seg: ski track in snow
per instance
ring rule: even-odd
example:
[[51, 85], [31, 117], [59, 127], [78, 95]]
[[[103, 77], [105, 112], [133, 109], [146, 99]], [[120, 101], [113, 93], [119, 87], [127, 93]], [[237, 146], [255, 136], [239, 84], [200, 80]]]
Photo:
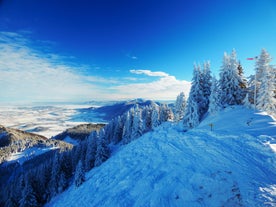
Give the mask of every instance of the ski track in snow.
[[[125, 146], [123, 146], [110, 157], [101, 167], [95, 168], [86, 175], [87, 181], [77, 189], [73, 185], [64, 193], [54, 198], [52, 202], [46, 206], [115, 206], [146, 206], [156, 206], [160, 207], [175, 206], [230, 206], [276, 206], [276, 160], [275, 153], [265, 144], [262, 136], [256, 137], [248, 134], [230, 135], [218, 132], [212, 132], [202, 127], [196, 130], [192, 130], [185, 133], [169, 123], [165, 123], [151, 132]], [[271, 139], [275, 138], [267, 136]]]

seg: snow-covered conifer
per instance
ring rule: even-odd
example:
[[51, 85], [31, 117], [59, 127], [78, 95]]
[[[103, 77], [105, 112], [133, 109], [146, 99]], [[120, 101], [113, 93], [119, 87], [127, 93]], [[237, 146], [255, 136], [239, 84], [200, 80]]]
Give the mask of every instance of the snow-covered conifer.
[[201, 87], [200, 84], [201, 79], [200, 78], [201, 74], [200, 67], [196, 65], [194, 67], [192, 83], [186, 108], [185, 113], [183, 120], [184, 127], [187, 127], [192, 128], [198, 125], [200, 120], [199, 108], [200, 106], [201, 100], [203, 96], [203, 92]]
[[163, 122], [174, 120], [173, 112], [172, 112], [171, 108], [169, 108], [167, 104], [162, 104], [160, 107], [160, 114], [159, 118], [161, 123]]
[[139, 107], [136, 107], [134, 113], [132, 128], [131, 133], [131, 140], [137, 139], [138, 138], [143, 134], [144, 128], [143, 121], [141, 117], [141, 111]]
[[209, 98], [209, 107], [208, 111], [210, 114], [214, 114], [220, 110], [221, 108], [220, 100], [219, 95], [218, 82], [214, 76], [212, 79], [211, 94]]
[[77, 165], [74, 178], [74, 183], [76, 187], [79, 187], [85, 180], [85, 173], [82, 161], [80, 160]]
[[203, 64], [203, 66], [204, 66], [200, 76], [201, 81], [200, 82], [200, 88], [202, 91], [203, 96], [201, 98], [199, 113], [200, 115], [200, 120], [208, 110], [209, 106], [209, 99], [211, 92], [211, 86], [212, 84], [211, 79], [212, 79], [211, 75], [210, 66], [210, 62], [208, 61]]
[[247, 93], [242, 103], [242, 104], [248, 108], [252, 108], [252, 105], [249, 99], [249, 94]]
[[97, 142], [98, 135], [97, 131], [92, 131], [87, 140], [87, 151], [85, 161], [85, 170], [88, 171], [94, 167], [95, 157], [96, 156]]
[[132, 124], [132, 120], [129, 110], [125, 115], [125, 121], [123, 129], [123, 133], [122, 138], [124, 144], [128, 144], [131, 140], [131, 134]]
[[196, 127], [199, 123], [198, 104], [197, 106], [197, 104], [194, 100], [189, 98], [188, 101], [188, 103], [185, 114], [183, 121], [184, 127], [192, 128]]
[[103, 128], [102, 128], [99, 133], [99, 136], [97, 142], [97, 147], [96, 151], [95, 162], [94, 166], [99, 166], [105, 161], [109, 158], [110, 154], [110, 151], [107, 145], [105, 138], [105, 132]]
[[275, 90], [276, 92], [275, 83], [275, 72], [273, 68], [269, 63], [270, 63], [272, 59], [268, 53], [265, 49], [263, 49], [256, 63], [256, 77], [257, 83], [256, 81], [257, 91], [257, 101], [256, 99], [257, 107], [258, 109], [266, 111], [275, 115], [276, 107]]
[[155, 106], [154, 105], [152, 109], [151, 120], [151, 128], [153, 129], [158, 126], [160, 125], [159, 112], [159, 107]]
[[22, 196], [20, 200], [20, 204], [19, 207], [35, 207], [39, 206], [37, 202], [37, 200], [32, 186], [28, 177], [29, 176], [26, 176], [25, 181], [25, 186], [22, 192]]
[[243, 89], [240, 86], [241, 82], [242, 82], [241, 78], [238, 73], [238, 64], [236, 56], [236, 52], [234, 49], [229, 57], [226, 52], [224, 55], [223, 64], [221, 68], [219, 84], [220, 90], [221, 95], [220, 93], [221, 102], [223, 106], [232, 105], [236, 105], [241, 104], [244, 97]]
[[186, 100], [184, 92], [181, 92], [177, 97], [175, 104], [174, 111], [174, 117], [175, 121], [179, 121], [179, 120], [183, 119], [183, 118], [185, 111], [186, 104]]
[[50, 183], [49, 185], [51, 196], [52, 197], [56, 196], [58, 192], [58, 182], [60, 178], [61, 172], [61, 168], [59, 156], [59, 152], [56, 152], [54, 158], [52, 166], [51, 177]]
[[115, 119], [115, 123], [113, 137], [112, 141], [116, 144], [120, 142], [122, 140], [123, 132], [123, 124], [121, 116], [119, 116]]

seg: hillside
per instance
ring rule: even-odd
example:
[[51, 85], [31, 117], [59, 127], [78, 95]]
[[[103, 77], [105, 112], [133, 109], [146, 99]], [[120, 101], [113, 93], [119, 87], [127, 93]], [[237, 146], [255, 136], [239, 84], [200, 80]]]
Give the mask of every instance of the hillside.
[[[210, 115], [196, 129], [184, 132], [181, 126], [170, 123], [165, 123], [127, 145], [119, 147], [114, 147], [112, 157], [99, 167], [93, 169], [86, 174], [86, 182], [78, 188], [72, 186], [66, 191], [53, 199], [47, 206], [157, 206], [275, 206], [276, 200], [276, 156], [275, 152], [276, 134], [276, 124], [271, 117], [242, 107], [231, 107], [215, 115]], [[212, 132], [209, 124], [214, 126]]]
[[[0, 164], [5, 161], [15, 161], [20, 158], [26, 156], [28, 156], [24, 153], [31, 150], [32, 152], [32, 157], [35, 157], [36, 154], [41, 154], [40, 150], [38, 149], [45, 149], [45, 148], [49, 149], [54, 147], [63, 149], [72, 147], [71, 144], [65, 142], [59, 141], [61, 140], [47, 139], [46, 137], [36, 134], [27, 132], [20, 130], [2, 126], [0, 124]], [[46, 152], [48, 150], [41, 150]]]
[[86, 138], [89, 136], [92, 131], [99, 131], [103, 126], [104, 128], [105, 124], [97, 123], [95, 124], [91, 123], [89, 124], [81, 124], [77, 126], [67, 129], [63, 132], [53, 137], [53, 139], [61, 140], [66, 142], [69, 143], [73, 144], [85, 139]]

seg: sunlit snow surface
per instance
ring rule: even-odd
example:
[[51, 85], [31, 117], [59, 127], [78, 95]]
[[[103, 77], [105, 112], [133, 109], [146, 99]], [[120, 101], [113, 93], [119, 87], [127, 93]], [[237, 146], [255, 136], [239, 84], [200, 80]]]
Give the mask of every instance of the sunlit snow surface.
[[82, 116], [81, 108], [82, 109], [91, 107], [91, 105], [54, 105], [32, 106], [0, 106], [0, 124], [6, 127], [10, 127], [20, 129], [26, 131], [36, 133], [45, 136], [49, 138], [60, 133], [66, 129], [81, 124], [89, 122], [99, 122], [103, 121], [98, 117], [98, 115], [92, 112], [87, 115]]
[[[48, 206], [62, 207], [77, 206], [87, 207], [96, 206], [119, 206], [155, 207], [182, 206], [195, 207], [206, 206], [219, 207], [223, 206], [234, 207], [244, 206], [248, 207], [257, 206], [276, 206], [276, 153], [269, 147], [270, 142], [275, 142], [276, 136], [275, 122], [268, 116], [256, 114], [251, 110], [240, 107], [225, 109], [218, 114], [207, 117], [197, 129], [184, 132], [180, 126], [170, 123], [164, 123], [159, 127], [127, 145], [117, 148], [109, 159], [99, 167], [93, 169], [86, 174], [87, 181], [78, 188], [71, 186], [68, 190], [54, 198]], [[213, 132], [210, 128], [211, 123], [213, 124]]]

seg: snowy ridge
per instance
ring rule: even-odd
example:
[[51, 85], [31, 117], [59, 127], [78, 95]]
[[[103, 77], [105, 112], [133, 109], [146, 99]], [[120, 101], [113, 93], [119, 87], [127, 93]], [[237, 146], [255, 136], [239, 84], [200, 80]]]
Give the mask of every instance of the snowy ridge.
[[[53, 199], [47, 206], [155, 206], [275, 206], [276, 202], [276, 155], [266, 143], [275, 143], [276, 135], [275, 123], [270, 117], [259, 114], [253, 114], [251, 110], [247, 110], [242, 107], [236, 107], [232, 109], [227, 109], [214, 116], [207, 117], [198, 128], [184, 133], [182, 128], [171, 123], [165, 123], [138, 139], [114, 151], [111, 157], [99, 167], [93, 169], [86, 174], [86, 181], [78, 188], [72, 186], [66, 191]], [[253, 117], [254, 127], [245, 128], [247, 121]], [[210, 122], [214, 124], [215, 131], [210, 130]], [[225, 130], [227, 125], [227, 134]]]

